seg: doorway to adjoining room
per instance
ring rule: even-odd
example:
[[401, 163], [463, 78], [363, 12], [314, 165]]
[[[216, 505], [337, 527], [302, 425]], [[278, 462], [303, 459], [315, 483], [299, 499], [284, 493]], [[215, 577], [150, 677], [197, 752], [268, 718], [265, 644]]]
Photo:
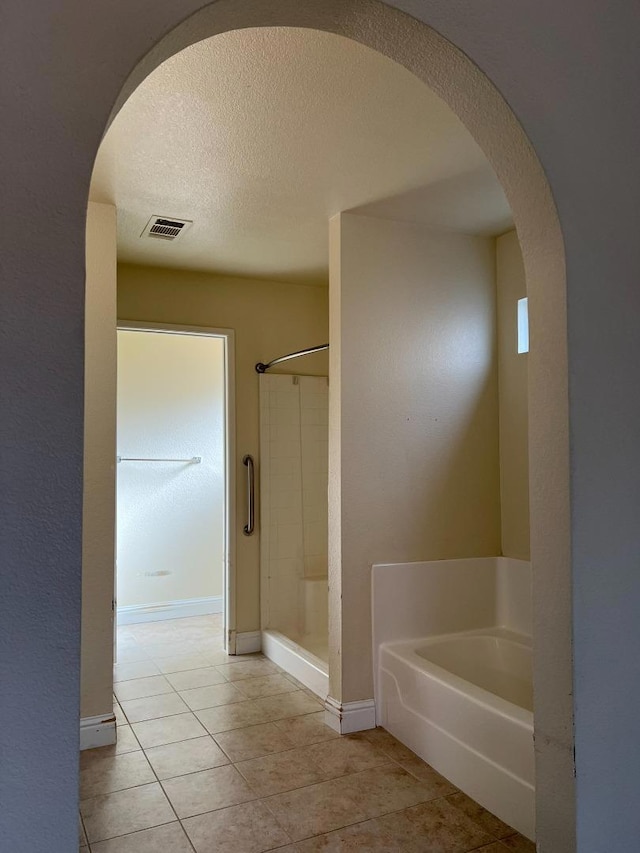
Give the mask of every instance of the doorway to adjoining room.
[[227, 445], [229, 411], [227, 400], [228, 337], [218, 334], [192, 333], [169, 329], [147, 329], [121, 327], [118, 331], [117, 460], [116, 666], [136, 670], [128, 675], [147, 679], [171, 668], [171, 659], [224, 650], [229, 555], [229, 521]]

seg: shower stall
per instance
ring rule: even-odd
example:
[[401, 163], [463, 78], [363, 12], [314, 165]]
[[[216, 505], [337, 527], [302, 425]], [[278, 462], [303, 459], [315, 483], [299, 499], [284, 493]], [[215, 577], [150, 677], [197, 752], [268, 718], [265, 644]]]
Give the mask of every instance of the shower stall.
[[265, 373], [267, 365], [260, 364], [255, 367], [260, 374], [260, 500], [262, 645], [264, 653], [324, 699], [328, 691], [328, 584], [327, 577], [328, 543], [328, 377]]

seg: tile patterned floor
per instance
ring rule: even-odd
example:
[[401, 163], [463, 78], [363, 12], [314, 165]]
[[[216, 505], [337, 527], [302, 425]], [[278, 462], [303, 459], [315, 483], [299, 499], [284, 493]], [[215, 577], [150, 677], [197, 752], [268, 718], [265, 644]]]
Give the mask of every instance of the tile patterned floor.
[[229, 658], [220, 649], [220, 617], [200, 617], [119, 628], [119, 660], [117, 665], [114, 704], [118, 727], [118, 745], [81, 753], [80, 850], [86, 853], [296, 853], [352, 851], [427, 853], [533, 853], [535, 846], [465, 796], [382, 728], [341, 738], [324, 724], [322, 706], [316, 697], [262, 655]]

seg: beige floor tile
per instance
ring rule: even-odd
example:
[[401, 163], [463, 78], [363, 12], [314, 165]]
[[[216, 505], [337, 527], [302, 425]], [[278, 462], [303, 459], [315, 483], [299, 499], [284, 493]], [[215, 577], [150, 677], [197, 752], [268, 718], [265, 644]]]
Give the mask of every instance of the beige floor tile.
[[196, 853], [210, 853], [214, 850], [218, 853], [261, 853], [286, 844], [290, 841], [286, 833], [282, 830], [266, 807], [262, 803], [252, 802], [239, 806], [230, 807], [184, 820], [184, 827], [195, 848]]
[[136, 737], [130, 725], [126, 725], [118, 726], [116, 732], [117, 739], [116, 744], [112, 747], [108, 747], [105, 749], [113, 749], [113, 754], [120, 754], [139, 750], [141, 746]]
[[273, 796], [263, 800], [268, 808], [294, 841], [329, 832], [366, 819], [366, 815], [360, 810], [356, 801], [339, 789], [335, 782], [331, 781], [318, 784]]
[[214, 665], [212, 659], [205, 654], [170, 655], [160, 656], [155, 661], [157, 668], [161, 673], [168, 674], [185, 671], [208, 668]]
[[158, 782], [80, 801], [80, 808], [90, 844], [99, 841], [174, 821], [175, 815], [159, 783]]
[[199, 652], [207, 656], [209, 660], [209, 665], [223, 665], [235, 661], [244, 656], [228, 655], [224, 650], [220, 643], [206, 642], [198, 643], [198, 648]]
[[[118, 745], [81, 753], [83, 806], [94, 835], [92, 853], [186, 853], [194, 847], [199, 853], [260, 853], [277, 849], [281, 853], [308, 853], [357, 850], [379, 853], [464, 853], [472, 849], [481, 853], [533, 853], [534, 846], [461, 793], [389, 733], [380, 728], [342, 738], [324, 723], [324, 711], [318, 698], [262, 655], [228, 657], [221, 648], [222, 621], [218, 615], [127, 626], [120, 630], [114, 706], [118, 727]], [[168, 796], [178, 804], [192, 842], [186, 836], [152, 774], [155, 770]], [[135, 734], [147, 752], [146, 760]], [[242, 762], [234, 769], [228, 761]], [[131, 727], [124, 713], [131, 713]]]
[[157, 662], [172, 657], [205, 657], [205, 651], [199, 643], [189, 641], [177, 642], [172, 640], [158, 642], [151, 644], [145, 644], [144, 647], [150, 658]]
[[486, 832], [494, 838], [499, 839], [514, 835], [514, 829], [503, 822], [494, 815], [485, 809], [462, 792], [458, 792], [445, 798], [447, 802], [460, 810], [470, 819]]
[[324, 723], [324, 710], [313, 713], [275, 721], [275, 726], [279, 729], [296, 745], [308, 745], [339, 738], [339, 734]]
[[502, 839], [502, 844], [513, 853], [535, 853], [535, 844], [519, 834], [516, 834], [510, 837]]
[[444, 796], [450, 794], [457, 793], [457, 788], [449, 782], [408, 748], [383, 728], [380, 727], [355, 734], [354, 737], [368, 741], [380, 749], [392, 759], [430, 788], [435, 796]]
[[415, 755], [413, 758], [401, 761], [400, 765], [429, 789], [431, 793], [432, 797], [444, 796], [459, 792], [457, 788], [425, 762]]
[[93, 761], [82, 769], [80, 773], [80, 799], [85, 799], [156, 781], [156, 778], [143, 752], [136, 751], [107, 757], [103, 757]]
[[433, 798], [429, 789], [396, 764], [389, 764], [336, 779], [332, 783], [336, 790], [340, 791], [357, 803], [359, 809], [368, 819], [397, 810], [404, 809]]
[[[115, 749], [115, 745], [105, 746], [86, 750], [81, 750], [79, 756], [79, 762], [80, 772], [90, 767], [106, 758], [112, 757], [116, 755]], [[138, 744], [138, 751], [140, 751], [140, 747]]]
[[249, 659], [249, 660], [222, 665], [218, 667], [219, 672], [229, 681], [232, 681], [278, 674], [282, 671], [275, 664], [265, 659]]
[[265, 700], [247, 700], [239, 703], [206, 709], [196, 712], [198, 718], [210, 733], [214, 734], [266, 722], [272, 719], [271, 715], [257, 703]]
[[266, 714], [266, 719], [274, 720], [303, 715], [320, 711], [322, 706], [318, 700], [307, 695], [301, 691], [293, 692], [253, 700], [256, 707]]
[[129, 642], [135, 642], [135, 639], [131, 633], [130, 626], [121, 625], [116, 628], [117, 634], [117, 640], [118, 644]]
[[121, 706], [130, 724], [179, 714], [188, 711], [188, 707], [176, 692], [161, 695], [127, 701], [121, 701]]
[[307, 714], [316, 714], [320, 712], [324, 712], [324, 704], [315, 694], [310, 691], [302, 690], [297, 690], [292, 693], [283, 693], [278, 696], [267, 696], [263, 699], [256, 699], [257, 702], [263, 703], [264, 707], [273, 707], [278, 714], [278, 719], [283, 719], [286, 717], [298, 717]]
[[146, 755], [154, 770], [160, 780], [221, 766], [229, 763], [229, 759], [211, 737], [207, 736], [151, 748], [146, 750]]
[[414, 753], [387, 731], [380, 727], [357, 733], [354, 737], [366, 740], [372, 743], [388, 755], [392, 759], [400, 763], [405, 760], [409, 760], [416, 757]]
[[297, 689], [295, 685], [282, 675], [271, 675], [240, 680], [236, 682], [238, 689], [248, 698], [252, 699], [285, 693], [293, 692]]
[[214, 635], [221, 641], [223, 619], [222, 614], [209, 614], [200, 616], [184, 617], [177, 619], [140, 623], [126, 626], [133, 636], [163, 634], [172, 634], [201, 636], [208, 637]]
[[399, 853], [400, 849], [395, 839], [381, 827], [377, 820], [371, 820], [319, 836], [298, 843], [297, 848], [300, 853], [346, 853], [346, 851], [362, 851], [368, 853]]
[[268, 723], [217, 733], [214, 739], [221, 747], [233, 762], [246, 760], [291, 749], [295, 745], [290, 738], [273, 723]]
[[379, 825], [396, 839], [399, 850], [405, 850], [409, 853], [465, 853], [491, 843], [493, 839], [459, 810], [443, 799], [436, 799], [393, 814], [386, 815], [378, 820]]
[[128, 725], [128, 722], [118, 702], [116, 700], [114, 703], [114, 713], [116, 720], [116, 726]]
[[[237, 662], [239, 656], [233, 655], [228, 655], [223, 649], [217, 648], [213, 648], [208, 644], [203, 645], [203, 652], [206, 654], [210, 661], [210, 665], [213, 666], [223, 665], [228, 663]], [[258, 656], [248, 655], [242, 656], [248, 659]]]
[[389, 763], [389, 757], [373, 744], [367, 741], [347, 736], [317, 744], [306, 748], [306, 755], [326, 773], [328, 778], [358, 772]]
[[193, 849], [178, 821], [153, 828], [144, 830], [102, 842], [94, 843], [92, 847], [92, 853], [193, 853]]
[[116, 683], [114, 687], [115, 694], [119, 702], [154, 696], [173, 692], [173, 687], [163, 675], [157, 675], [138, 679], [134, 679]]
[[169, 779], [162, 783], [165, 791], [179, 818], [189, 817], [209, 811], [243, 803], [256, 798], [244, 779], [233, 766], [228, 765]]
[[261, 797], [265, 797], [327, 780], [330, 776], [324, 772], [308, 757], [307, 748], [298, 748], [292, 750], [276, 753], [235, 764], [238, 770], [247, 781], [252, 789]]
[[201, 710], [207, 708], [230, 704], [246, 700], [246, 697], [232, 683], [224, 682], [224, 683], [180, 691], [180, 695], [183, 700], [191, 710]]
[[156, 664], [149, 660], [129, 663], [119, 663], [114, 666], [114, 682], [118, 682], [142, 678], [160, 674], [160, 670]]
[[154, 622], [139, 623], [134, 627], [129, 625], [131, 634], [140, 642], [147, 641], [160, 637], [165, 638], [194, 639], [210, 636], [215, 629], [214, 624], [208, 625], [203, 622], [199, 624], [189, 617], [171, 620], [162, 620]]
[[180, 691], [208, 686], [227, 682], [215, 667], [211, 666], [200, 669], [186, 670], [165, 675], [167, 679], [171, 684], [175, 690]]
[[137, 662], [150, 659], [145, 650], [134, 641], [124, 644], [118, 643], [116, 662], [119, 664]]
[[130, 630], [130, 626], [121, 624], [116, 628], [118, 644], [119, 643], [136, 641], [132, 634]]
[[145, 749], [162, 745], [204, 736], [208, 733], [191, 712], [178, 715], [152, 720], [134, 724], [132, 728], [141, 745]]
[[88, 844], [82, 821], [80, 814], [78, 818], [79, 832], [79, 846], [80, 850], [87, 848]]
[[296, 687], [299, 689], [304, 689], [305, 685], [293, 676], [288, 673], [283, 671], [282, 675], [288, 680]]

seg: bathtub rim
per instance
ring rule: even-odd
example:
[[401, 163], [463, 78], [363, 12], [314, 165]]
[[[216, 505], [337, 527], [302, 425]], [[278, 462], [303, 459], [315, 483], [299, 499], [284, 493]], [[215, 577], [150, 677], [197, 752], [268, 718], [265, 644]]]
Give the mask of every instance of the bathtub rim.
[[407, 664], [414, 670], [424, 674], [444, 686], [463, 696], [468, 700], [485, 708], [489, 707], [501, 716], [515, 723], [533, 734], [534, 724], [534, 712], [514, 703], [453, 673], [449, 670], [418, 655], [415, 649], [416, 644], [427, 645], [454, 638], [480, 636], [489, 636], [516, 641], [512, 638], [519, 637], [518, 642], [524, 639], [529, 641], [522, 644], [533, 650], [532, 641], [528, 635], [521, 635], [500, 626], [489, 626], [485, 628], [412, 638], [381, 643], [378, 664], [379, 670], [384, 669], [384, 658], [386, 653]]

